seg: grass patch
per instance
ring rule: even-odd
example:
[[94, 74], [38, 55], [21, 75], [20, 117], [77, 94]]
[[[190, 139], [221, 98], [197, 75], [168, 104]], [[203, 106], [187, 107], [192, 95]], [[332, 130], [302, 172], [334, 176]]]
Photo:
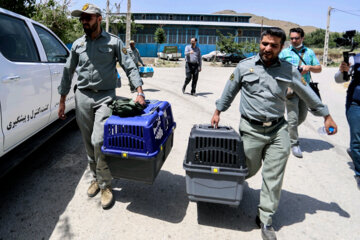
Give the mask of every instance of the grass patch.
[[171, 61], [160, 59], [156, 59], [155, 62], [155, 67], [178, 67], [181, 65], [177, 62], [179, 61]]

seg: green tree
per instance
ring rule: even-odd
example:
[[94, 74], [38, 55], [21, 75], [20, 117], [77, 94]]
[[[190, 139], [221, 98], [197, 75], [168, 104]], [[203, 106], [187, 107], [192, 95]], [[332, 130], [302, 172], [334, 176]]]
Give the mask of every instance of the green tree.
[[217, 48], [222, 52], [229, 53], [238, 53], [240, 48], [238, 44], [238, 43], [235, 42], [235, 36], [229, 33], [228, 36], [225, 36], [218, 31], [217, 30], [218, 37], [219, 37], [217, 42], [216, 43]]
[[324, 45], [325, 34], [325, 30], [323, 29], [318, 29], [306, 35], [304, 40], [304, 44], [307, 46], [311, 47], [315, 47], [322, 48]]
[[84, 34], [82, 26], [78, 19], [70, 18], [68, 17], [70, 14], [66, 6], [60, 4], [54, 0], [50, 0], [44, 4], [40, 4], [36, 5], [36, 10], [34, 15], [32, 19], [41, 23], [46, 26], [54, 32], [63, 42], [67, 43], [71, 43]]
[[[325, 37], [325, 30], [323, 29], [317, 29], [317, 30], [310, 33], [305, 36], [304, 43], [306, 46], [318, 48], [322, 48], [324, 47]], [[329, 48], [335, 48], [337, 47], [335, 41], [336, 38], [343, 37], [343, 34], [345, 33], [331, 32], [329, 35]], [[360, 39], [360, 35], [357, 31], [357, 33], [354, 38], [355, 41], [359, 41]]]
[[221, 52], [230, 53], [244, 54], [249, 53], [255, 53], [259, 52], [259, 44], [255, 42], [248, 42], [248, 41], [237, 43], [235, 40], [235, 36], [229, 33], [228, 36], [225, 36], [218, 31], [217, 32], [219, 38], [216, 44], [217, 49], [221, 51]]
[[154, 36], [155, 42], [159, 44], [165, 43], [166, 41], [166, 35], [165, 31], [162, 27], [158, 27], [155, 31]]
[[[116, 35], [121, 34], [125, 34], [126, 30], [126, 16], [110, 16], [109, 23], [110, 21], [110, 26], [109, 24], [110, 29], [109, 31]], [[134, 20], [134, 18], [132, 15], [131, 30], [131, 36], [135, 35], [139, 29], [143, 29], [144, 27], [144, 26], [140, 24], [136, 24]], [[105, 29], [105, 23], [102, 23], [102, 28]]]
[[35, 11], [35, 5], [36, 1], [34, 0], [0, 0], [0, 7], [27, 17], [31, 17]]
[[159, 44], [162, 44], [166, 42], [166, 34], [165, 30], [161, 27], [158, 27], [155, 31], [154, 35], [154, 39], [157, 44], [157, 52], [159, 52]]

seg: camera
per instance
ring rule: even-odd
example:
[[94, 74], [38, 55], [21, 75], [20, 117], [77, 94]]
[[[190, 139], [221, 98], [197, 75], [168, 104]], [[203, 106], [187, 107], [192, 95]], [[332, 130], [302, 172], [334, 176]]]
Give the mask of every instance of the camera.
[[[358, 46], [358, 42], [354, 42], [353, 38], [356, 34], [356, 30], [349, 30], [351, 31], [346, 31], [342, 38], [337, 38], [334, 40], [336, 44], [337, 47], [342, 46], [350, 46], [352, 50], [348, 51], [344, 51], [343, 53], [344, 61], [345, 63], [349, 63], [349, 56], [351, 55], [355, 55], [354, 53], [350, 53]], [[349, 72], [343, 72], [343, 79], [347, 81], [350, 79], [348, 73]]]
[[356, 32], [356, 30], [349, 30], [351, 31], [346, 31], [344, 35], [343, 33], [343, 37], [339, 38], [337, 38], [334, 40], [336, 44], [337, 47], [344, 46], [353, 46], [354, 44], [354, 48], [359, 44], [353, 41], [353, 37], [355, 36]]

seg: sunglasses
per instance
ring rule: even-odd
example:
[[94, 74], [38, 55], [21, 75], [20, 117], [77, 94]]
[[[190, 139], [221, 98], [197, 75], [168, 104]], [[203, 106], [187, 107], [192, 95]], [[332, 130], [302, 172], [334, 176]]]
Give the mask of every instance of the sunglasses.
[[92, 18], [94, 15], [84, 15], [80, 17], [79, 20], [80, 22], [85, 21], [89, 22]]
[[294, 37], [290, 38], [290, 40], [299, 40], [301, 38], [299, 37]]

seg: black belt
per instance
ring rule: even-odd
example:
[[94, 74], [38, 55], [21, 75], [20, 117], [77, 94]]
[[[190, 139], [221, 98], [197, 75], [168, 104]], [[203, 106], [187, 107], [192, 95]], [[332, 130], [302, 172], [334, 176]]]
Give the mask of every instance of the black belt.
[[83, 88], [78, 90], [85, 91], [89, 91], [97, 93], [100, 92], [109, 91], [114, 89], [100, 90], [94, 89], [84, 88]]
[[283, 117], [281, 117], [277, 119], [271, 121], [265, 122], [263, 122], [251, 119], [247, 117], [242, 115], [241, 118], [245, 119], [247, 121], [252, 124], [259, 125], [265, 127], [269, 127], [280, 122], [285, 118]]

